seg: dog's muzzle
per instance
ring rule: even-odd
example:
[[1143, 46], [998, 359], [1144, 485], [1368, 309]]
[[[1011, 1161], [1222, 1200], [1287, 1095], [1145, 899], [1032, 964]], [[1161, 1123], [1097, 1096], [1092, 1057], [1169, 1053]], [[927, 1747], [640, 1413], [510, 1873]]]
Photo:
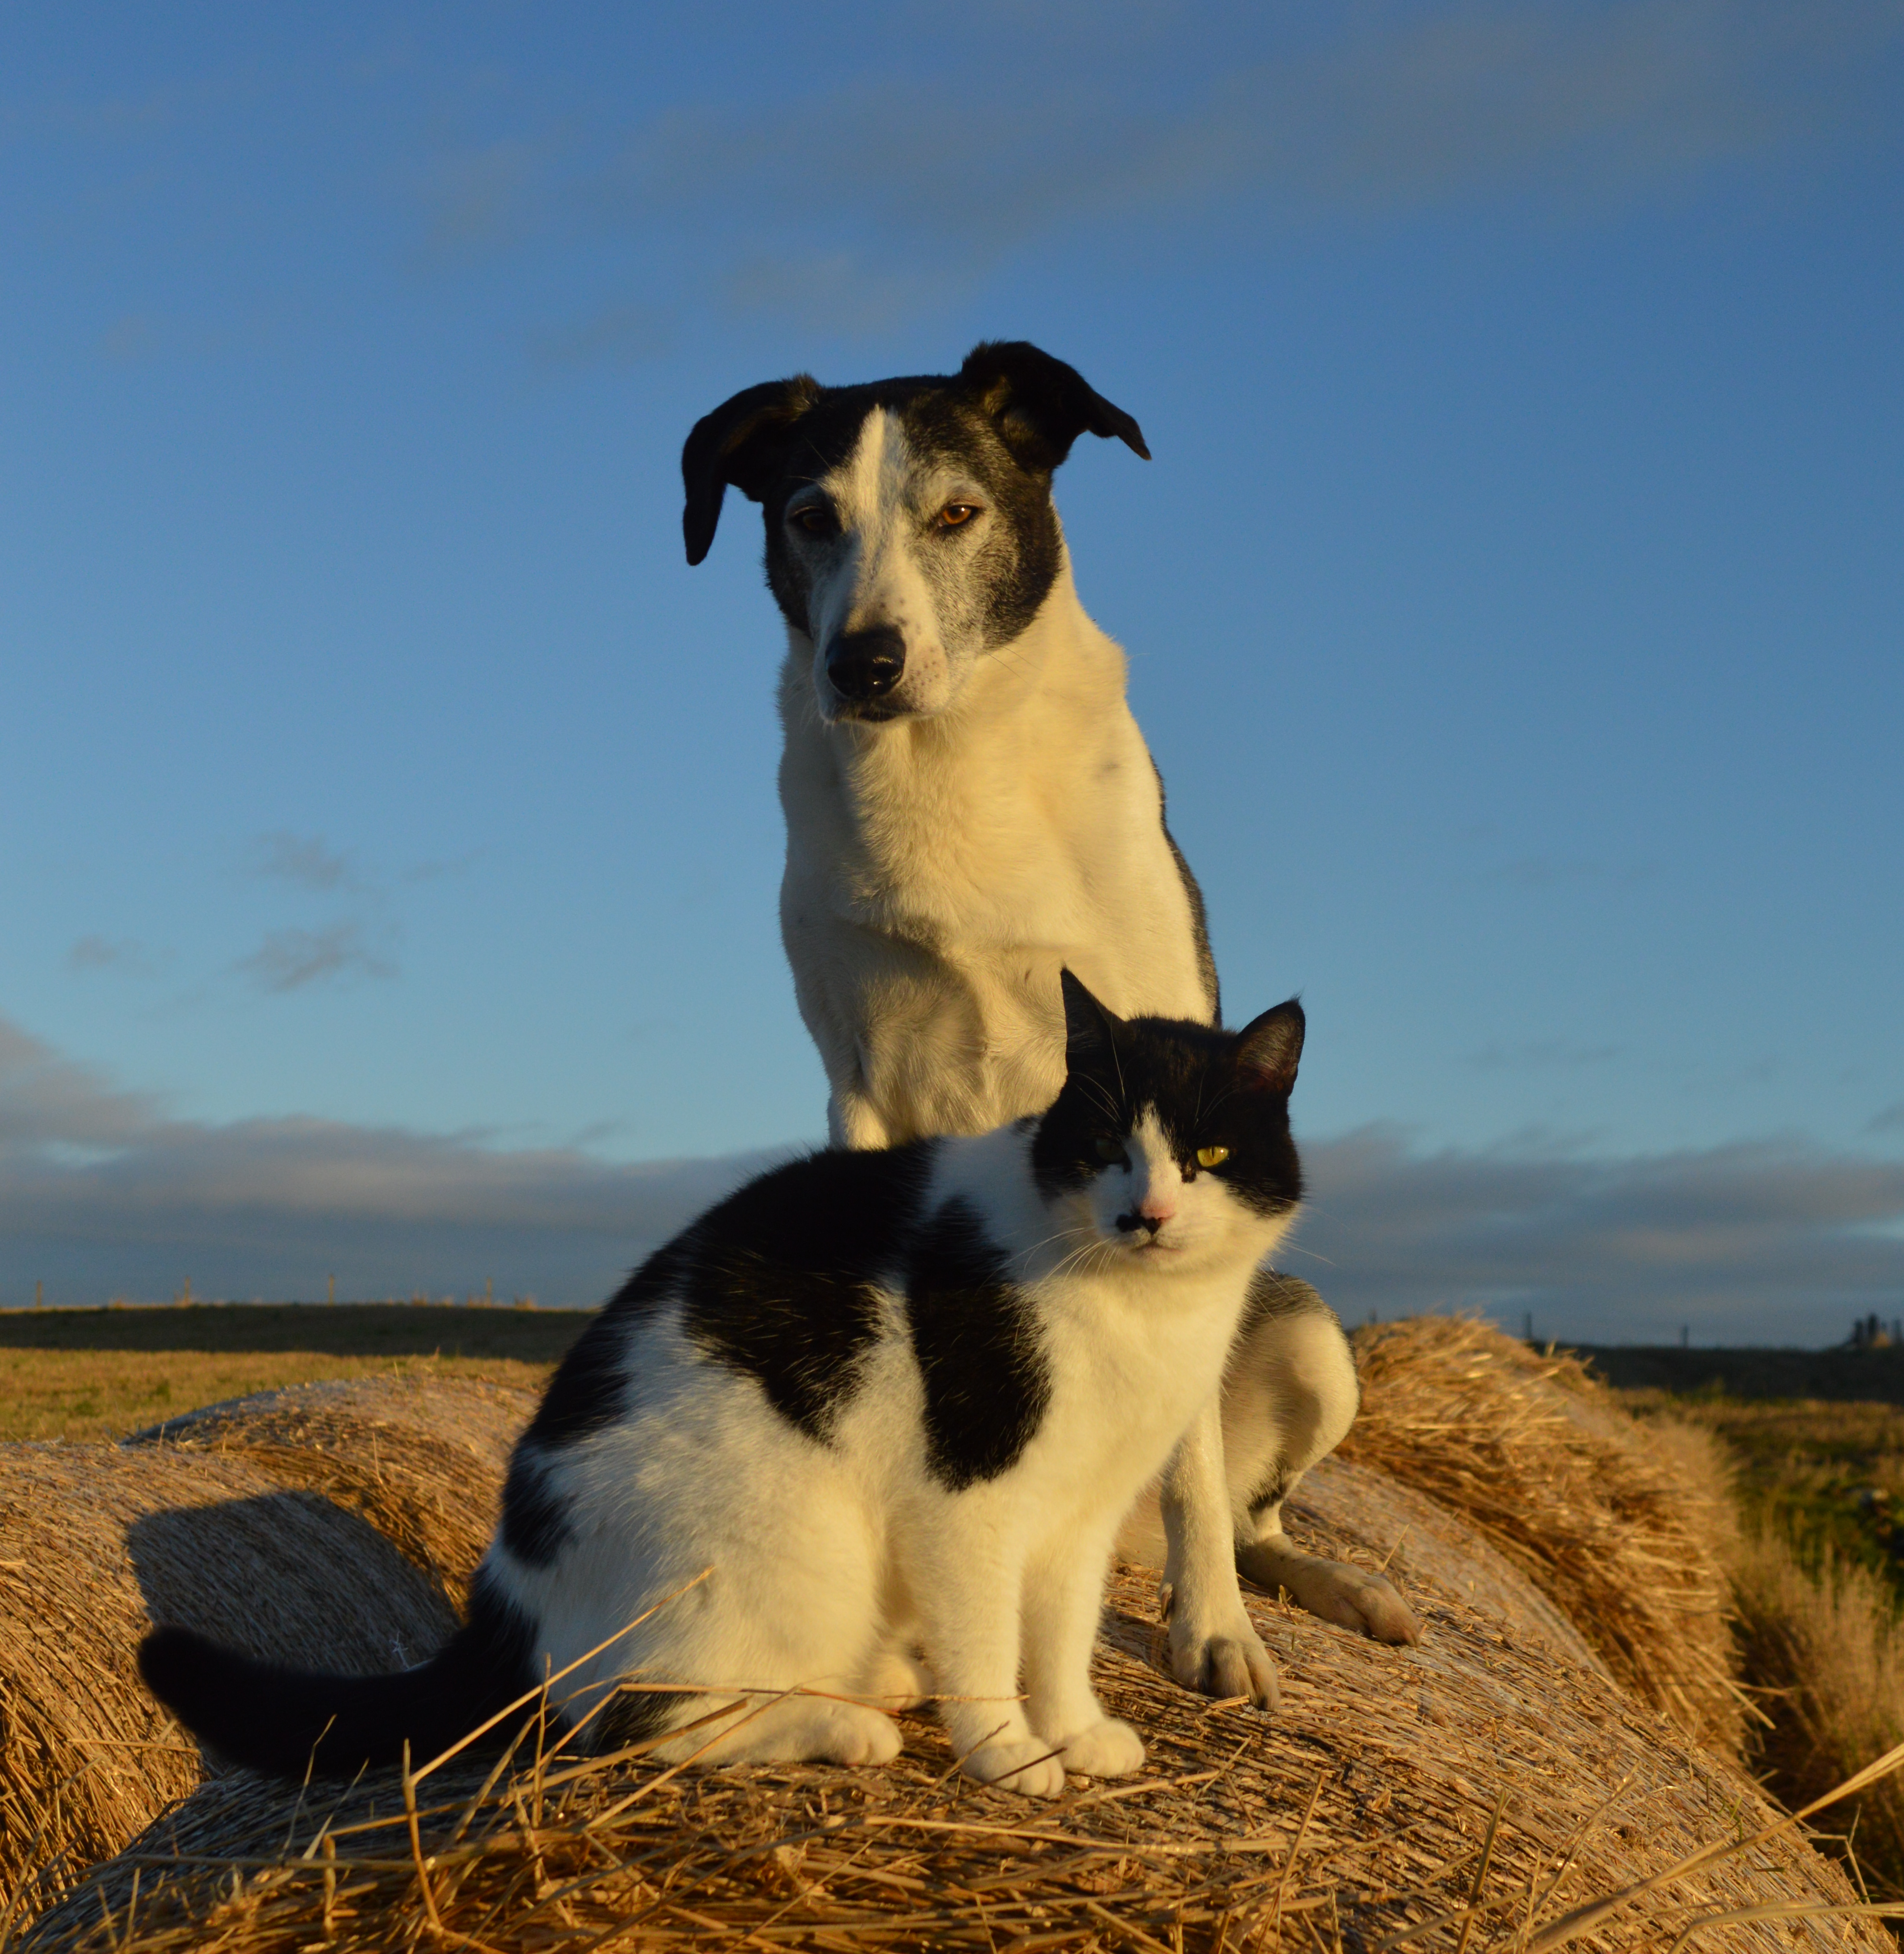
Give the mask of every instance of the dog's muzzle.
[[825, 667], [829, 683], [843, 701], [853, 706], [875, 705], [895, 689], [904, 672], [905, 643], [902, 633], [893, 626], [879, 626], [840, 633], [828, 646]]

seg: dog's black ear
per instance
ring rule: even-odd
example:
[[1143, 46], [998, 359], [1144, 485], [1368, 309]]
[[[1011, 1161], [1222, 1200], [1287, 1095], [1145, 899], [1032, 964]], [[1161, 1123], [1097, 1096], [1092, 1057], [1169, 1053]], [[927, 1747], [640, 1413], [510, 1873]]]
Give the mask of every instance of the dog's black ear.
[[793, 428], [824, 391], [809, 375], [799, 375], [786, 380], [768, 382], [743, 390], [696, 423], [683, 446], [682, 466], [686, 498], [683, 519], [687, 561], [691, 566], [702, 561], [712, 545], [727, 486], [731, 484], [755, 501], [762, 501], [770, 488]]
[[1021, 463], [1037, 472], [1048, 473], [1064, 462], [1076, 438], [1083, 432], [1122, 440], [1142, 458], [1152, 458], [1136, 420], [1095, 392], [1075, 369], [1026, 341], [987, 342], [978, 344], [963, 362], [959, 379], [972, 391]]

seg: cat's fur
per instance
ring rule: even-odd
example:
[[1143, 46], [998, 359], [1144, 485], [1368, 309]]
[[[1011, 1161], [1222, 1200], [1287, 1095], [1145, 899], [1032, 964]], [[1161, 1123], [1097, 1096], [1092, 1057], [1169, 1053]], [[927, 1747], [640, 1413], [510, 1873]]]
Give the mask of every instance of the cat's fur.
[[[1051, 493], [1054, 473], [1087, 432], [1148, 456], [1139, 424], [1067, 365], [1026, 342], [977, 346], [956, 373], [828, 388], [804, 375], [746, 389], [702, 419], [683, 448], [684, 533], [690, 564], [707, 555], [729, 485], [762, 504], [768, 581], [786, 622], [780, 787], [787, 832], [781, 926], [801, 1012], [826, 1067], [834, 1142], [876, 1148], [929, 1134], [976, 1134], [1048, 1104], [1064, 1073], [1057, 972], [1069, 967], [1118, 1013], [1220, 1023], [1219, 992], [1199, 887], [1165, 822], [1162, 784], [1126, 699], [1125, 655], [1082, 608]], [[1297, 1552], [1282, 1533], [1281, 1504], [1292, 1487], [1347, 1431], [1359, 1402], [1353, 1363], [1336, 1318], [1308, 1284], [1265, 1274], [1227, 1372], [1160, 1487], [1135, 1511], [1123, 1550], [1164, 1568], [1171, 1590], [1170, 1663], [1179, 1680], [1216, 1695], [1275, 1700], [1274, 1668], [1242, 1604], [1236, 1570], [1331, 1619], [1393, 1642], [1418, 1633], [1406, 1604], [1383, 1578]]]
[[[476, 1579], [470, 1623], [435, 1660], [396, 1676], [352, 1679], [295, 1675], [222, 1651], [179, 1628], [157, 1630], [141, 1651], [147, 1681], [193, 1731], [221, 1752], [278, 1773], [350, 1772], [367, 1761], [432, 1756], [548, 1673], [566, 1720], [602, 1711], [591, 1737], [658, 1736], [662, 1758], [882, 1761], [900, 1745], [889, 1710], [932, 1692], [967, 1773], [1035, 1795], [1060, 1789], [1065, 1770], [1117, 1776], [1142, 1762], [1136, 1733], [1102, 1713], [1087, 1673], [1117, 1525], [1217, 1385], [1258, 1264], [1290, 1224], [1302, 1188], [1287, 1115], [1304, 1025], [1293, 1001], [1233, 1034], [1168, 1020], [1118, 1020], [1066, 972], [1067, 1078], [1050, 1109], [979, 1137], [917, 1141], [887, 1151], [825, 1151], [762, 1176], [709, 1211], [638, 1271], [565, 1359], [511, 1462], [501, 1529]], [[631, 1673], [698, 1693], [618, 1689]]]

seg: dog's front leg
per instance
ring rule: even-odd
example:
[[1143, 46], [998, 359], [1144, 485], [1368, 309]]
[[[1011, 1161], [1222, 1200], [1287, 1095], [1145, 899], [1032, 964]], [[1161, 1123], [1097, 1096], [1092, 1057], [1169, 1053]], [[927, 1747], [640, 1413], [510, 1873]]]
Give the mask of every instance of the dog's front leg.
[[1221, 1393], [1216, 1392], [1198, 1413], [1165, 1471], [1160, 1491], [1167, 1547], [1166, 1575], [1170, 1667], [1177, 1681], [1217, 1698], [1247, 1697], [1260, 1708], [1275, 1707], [1280, 1695], [1274, 1665], [1244, 1608], [1238, 1585], [1230, 1502], [1224, 1461]]
[[828, 1120], [830, 1142], [834, 1146], [858, 1151], [883, 1149], [894, 1143], [888, 1123], [863, 1094], [850, 1087], [835, 1087], [829, 1095]]

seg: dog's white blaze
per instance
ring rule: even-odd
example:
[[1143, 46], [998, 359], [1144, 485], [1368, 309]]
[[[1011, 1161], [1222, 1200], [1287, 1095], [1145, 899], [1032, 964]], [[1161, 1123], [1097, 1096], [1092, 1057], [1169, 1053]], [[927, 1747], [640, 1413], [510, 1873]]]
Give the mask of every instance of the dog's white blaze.
[[919, 561], [919, 465], [898, 417], [883, 407], [869, 413], [854, 448], [844, 463], [822, 479], [841, 522], [844, 538], [834, 562], [815, 582], [809, 599], [809, 621], [814, 629], [816, 690], [825, 696], [824, 661], [827, 646], [841, 633], [889, 625], [900, 632], [906, 646], [905, 671], [889, 702], [909, 712], [927, 715], [943, 708], [950, 693], [944, 633], [937, 603]]

